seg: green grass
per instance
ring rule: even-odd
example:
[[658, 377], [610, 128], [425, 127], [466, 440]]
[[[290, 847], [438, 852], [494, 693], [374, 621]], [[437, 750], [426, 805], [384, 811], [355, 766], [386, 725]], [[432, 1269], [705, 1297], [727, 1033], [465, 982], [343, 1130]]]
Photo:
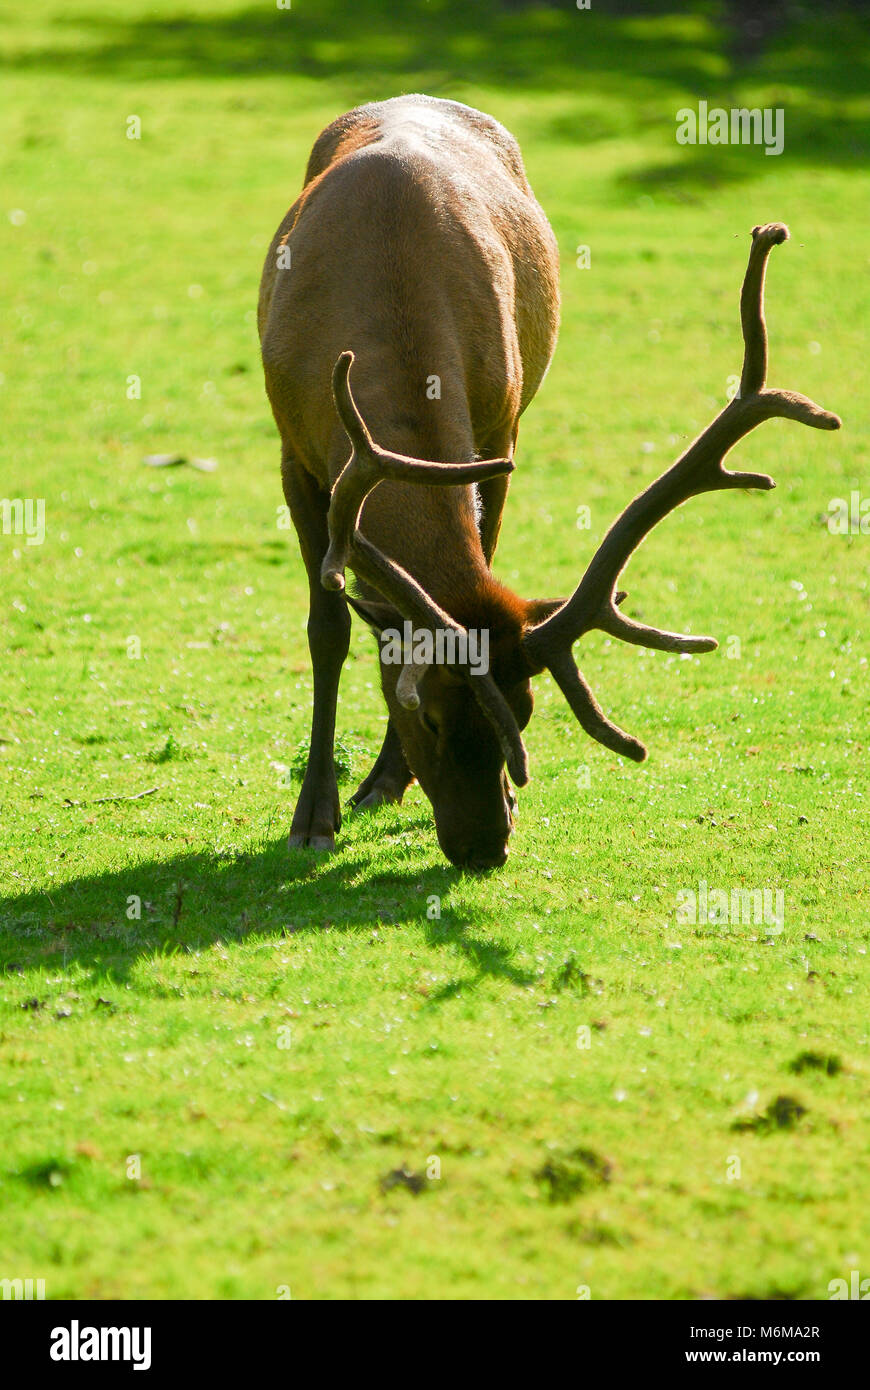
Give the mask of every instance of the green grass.
[[[870, 1270], [868, 1214], [867, 761], [868, 536], [831, 536], [823, 523], [831, 497], [870, 492], [867, 376], [868, 42], [857, 21], [828, 10], [780, 34], [760, 60], [735, 67], [715, 10], [618, 16], [566, 6], [515, 14], [490, 6], [295, 3], [290, 13], [218, 0], [67, 6], [55, 0], [4, 19], [0, 253], [4, 285], [2, 495], [46, 499], [45, 544], [0, 535], [0, 858], [4, 898], [0, 912], [0, 1277], [45, 1277], [49, 1297], [271, 1297], [534, 1298], [776, 1297], [825, 1298], [830, 1279]], [[753, 223], [787, 220], [794, 240], [773, 254], [767, 286], [773, 384], [802, 390], [845, 419], [835, 437], [775, 421], [739, 446], [739, 464], [775, 474], [776, 494], [703, 496], [666, 521], [630, 565], [628, 611], [650, 621], [718, 635], [720, 651], [688, 661], [587, 639], [581, 664], [610, 712], [652, 749], [644, 767], [628, 766], [582, 736], [549, 678], [539, 680], [529, 744], [533, 775], [506, 870], [478, 879], [442, 860], [425, 798], [345, 824], [334, 858], [285, 849], [311, 701], [304, 576], [293, 536], [279, 529], [278, 443], [262, 387], [253, 317], [261, 260], [321, 127], [352, 104], [405, 90], [454, 96], [490, 111], [513, 129], [563, 252], [563, 330], [552, 370], [524, 422], [496, 571], [523, 594], [566, 593], [614, 514], [718, 410], [741, 356], [736, 303]], [[675, 111], [696, 102], [785, 106], [786, 152], [675, 145]], [[345, 797], [377, 751], [385, 724], [371, 637], [355, 628], [339, 709]], [[784, 932], [677, 922], [677, 893], [699, 884], [785, 890]], [[216, 473], [141, 466], [155, 452], [217, 457]], [[592, 269], [575, 268], [577, 245], [591, 246]], [[592, 531], [576, 529], [578, 506], [592, 507]], [[141, 117], [142, 140], [125, 138], [129, 115]]]

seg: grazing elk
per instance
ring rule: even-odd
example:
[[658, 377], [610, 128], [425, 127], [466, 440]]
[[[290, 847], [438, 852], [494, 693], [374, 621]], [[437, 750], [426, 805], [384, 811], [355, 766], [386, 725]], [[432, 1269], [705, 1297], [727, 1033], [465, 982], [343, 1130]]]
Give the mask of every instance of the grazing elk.
[[[633, 644], [679, 652], [710, 651], [713, 638], [679, 635], [638, 623], [621, 612], [617, 580], [635, 548], [667, 513], [695, 494], [726, 488], [773, 488], [767, 475], [725, 471], [723, 457], [742, 436], [769, 417], [782, 416], [822, 429], [838, 429], [840, 420], [797, 393], [766, 389], [767, 346], [762, 286], [769, 251], [789, 235], [780, 223], [755, 228], [740, 302], [745, 357], [738, 394], [670, 469], [634, 499], [608, 531], [571, 598], [529, 602], [508, 591], [491, 572], [521, 415], [544, 377], [555, 344], [559, 309], [557, 248], [551, 229], [527, 182], [519, 150], [511, 135], [488, 116], [455, 102], [408, 96], [358, 108], [328, 126], [313, 146], [303, 190], [273, 239], [260, 285], [259, 322], [266, 386], [282, 442], [282, 482], [307, 569], [310, 593], [308, 632], [314, 675], [314, 706], [309, 756], [289, 843], [331, 850], [341, 819], [333, 752], [338, 683], [350, 640], [349, 604], [379, 633], [411, 623], [415, 633], [453, 635], [457, 651], [442, 665], [413, 658], [399, 666], [381, 660], [381, 678], [390, 718], [375, 766], [350, 801], [358, 809], [400, 799], [414, 776], [432, 802], [439, 842], [452, 863], [477, 869], [500, 866], [507, 857], [515, 800], [505, 769], [518, 787], [529, 779], [521, 732], [532, 714], [531, 677], [549, 669], [586, 733], [617, 753], [641, 762], [647, 750], [605, 716], [574, 662], [572, 645], [593, 627]], [[489, 633], [489, 671], [481, 675], [459, 654], [470, 629]], [[354, 572], [360, 594], [347, 595], [345, 567]]]

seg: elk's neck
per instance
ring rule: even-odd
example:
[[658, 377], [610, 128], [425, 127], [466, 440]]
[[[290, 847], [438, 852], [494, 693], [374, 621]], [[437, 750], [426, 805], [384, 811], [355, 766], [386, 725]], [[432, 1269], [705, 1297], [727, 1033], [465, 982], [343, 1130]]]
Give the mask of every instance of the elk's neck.
[[416, 579], [436, 602], [459, 620], [459, 612], [467, 610], [475, 595], [491, 578], [484, 556], [477, 524], [474, 494], [469, 487], [432, 487], [384, 482], [368, 498], [363, 509], [360, 528], [369, 540]]
[[[439, 604], [460, 622], [477, 607], [478, 596], [495, 584], [483, 553], [479, 523], [483, 504], [476, 488], [468, 485], [452, 487], [425, 487], [384, 481], [371, 493], [362, 510], [361, 529], [369, 540], [411, 574]], [[476, 455], [468, 421], [456, 419], [456, 415], [438, 408], [439, 402], [428, 412], [418, 403], [403, 411], [380, 412], [371, 432], [382, 446], [400, 453], [441, 462], [471, 462]]]

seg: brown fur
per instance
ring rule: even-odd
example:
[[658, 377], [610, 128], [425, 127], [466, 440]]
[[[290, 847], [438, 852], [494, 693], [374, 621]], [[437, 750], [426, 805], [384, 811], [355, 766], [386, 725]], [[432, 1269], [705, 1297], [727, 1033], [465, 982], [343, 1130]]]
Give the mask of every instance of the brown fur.
[[[348, 441], [331, 400], [331, 371], [341, 352], [355, 353], [354, 393], [363, 416], [380, 446], [416, 457], [456, 463], [513, 454], [519, 417], [538, 389], [555, 345], [558, 320], [558, 254], [550, 226], [530, 190], [516, 142], [496, 121], [458, 103], [410, 95], [359, 108], [328, 126], [313, 146], [303, 191], [275, 234], [263, 271], [258, 316], [267, 391], [281, 436], [283, 482], [309, 574], [311, 601], [309, 629], [315, 672], [315, 711], [310, 764], [293, 824], [293, 842], [329, 845], [340, 822], [331, 753], [338, 674], [348, 646], [345, 599], [319, 589], [329, 491], [348, 457]], [[481, 484], [482, 519], [477, 525], [474, 489], [381, 483], [365, 503], [360, 527], [367, 539], [411, 573], [446, 611], [466, 626], [491, 629], [496, 670], [515, 648], [529, 609], [493, 579], [490, 569], [507, 488], [504, 478]], [[395, 673], [384, 667], [385, 694], [406, 755], [439, 812], [436, 771], [441, 755], [417, 748], [424, 736], [390, 701]], [[372, 803], [403, 791], [410, 774], [388, 736], [381, 775], [364, 795]], [[475, 713], [464, 707], [453, 714], [489, 745], [494, 741]], [[436, 685], [455, 696], [449, 673], [430, 672], [431, 703]], [[427, 378], [440, 377], [441, 399], [427, 399]], [[475, 856], [467, 827], [454, 849]], [[280, 247], [290, 252], [290, 269], [276, 268]]]

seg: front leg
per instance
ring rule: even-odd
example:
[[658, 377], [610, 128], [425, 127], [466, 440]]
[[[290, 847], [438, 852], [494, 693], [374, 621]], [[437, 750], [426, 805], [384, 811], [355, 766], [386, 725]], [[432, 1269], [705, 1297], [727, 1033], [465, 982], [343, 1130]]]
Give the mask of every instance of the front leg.
[[341, 670], [349, 648], [351, 620], [343, 593], [324, 590], [320, 581], [320, 565], [328, 547], [327, 513], [329, 500], [304, 469], [285, 458], [282, 470], [285, 495], [298, 533], [309, 582], [309, 616], [307, 630], [313, 669], [314, 697], [309, 753], [306, 770], [290, 829], [289, 846], [331, 851], [335, 849], [335, 835], [342, 823], [334, 760], [334, 740], [337, 699]]
[[374, 809], [382, 804], [401, 803], [405, 790], [413, 778], [406, 761], [398, 735], [390, 719], [381, 750], [372, 769], [350, 799], [349, 804], [356, 811]]
[[291, 826], [289, 846], [332, 851], [335, 847], [335, 836], [341, 825], [341, 812], [334, 760], [334, 740], [337, 699], [341, 669], [349, 647], [350, 617], [342, 594], [325, 592], [320, 586], [318, 565], [317, 580], [310, 585], [310, 607], [308, 625], [308, 638], [314, 677], [314, 699], [309, 752], [306, 770]]

